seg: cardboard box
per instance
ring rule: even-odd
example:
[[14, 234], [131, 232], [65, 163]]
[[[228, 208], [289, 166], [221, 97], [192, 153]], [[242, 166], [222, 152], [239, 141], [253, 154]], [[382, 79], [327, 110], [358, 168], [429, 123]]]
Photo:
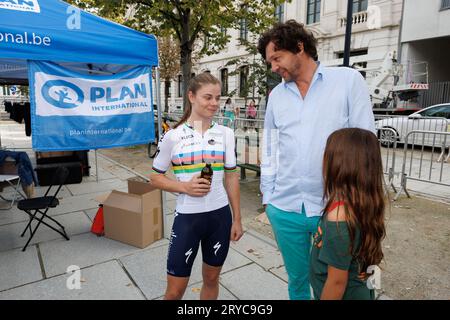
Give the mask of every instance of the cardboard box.
[[[8, 157], [0, 166], [0, 174], [5, 175], [18, 175], [18, 171], [17, 167], [15, 163], [15, 160], [10, 160], [12, 159]], [[10, 186], [7, 182], [3, 182], [5, 183], [0, 183], [0, 192], [2, 192], [4, 188]]]
[[113, 190], [103, 203], [105, 236], [108, 238], [129, 244], [140, 248], [144, 248], [156, 241], [162, 238], [162, 229], [163, 231], [162, 217], [161, 191], [156, 189], [147, 182], [133, 178], [128, 180], [128, 193]]
[[18, 168], [17, 168], [15, 160], [10, 160], [12, 159], [8, 158], [0, 165], [0, 174], [4, 174], [6, 175], [10, 174], [13, 175], [17, 175], [18, 173]]

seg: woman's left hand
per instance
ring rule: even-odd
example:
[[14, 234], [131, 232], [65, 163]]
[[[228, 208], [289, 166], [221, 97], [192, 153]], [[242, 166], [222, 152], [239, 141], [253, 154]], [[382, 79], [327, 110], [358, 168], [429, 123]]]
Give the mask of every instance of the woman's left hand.
[[243, 234], [243, 230], [241, 221], [240, 220], [238, 221], [234, 221], [232, 225], [231, 232], [231, 241], [239, 241]]

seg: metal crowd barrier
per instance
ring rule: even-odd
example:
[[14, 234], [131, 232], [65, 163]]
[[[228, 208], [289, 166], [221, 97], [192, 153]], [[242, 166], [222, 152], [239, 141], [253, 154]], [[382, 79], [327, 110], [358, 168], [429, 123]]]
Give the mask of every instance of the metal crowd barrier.
[[[402, 163], [401, 176], [401, 186], [394, 199], [395, 201], [399, 196], [403, 190], [409, 198], [410, 196], [407, 190], [407, 180], [412, 180], [424, 182], [437, 185], [450, 186], [450, 165], [447, 163], [450, 156], [450, 132], [440, 132], [420, 130], [415, 130], [408, 133], [405, 138]], [[426, 146], [432, 149], [428, 151], [424, 150]], [[447, 156], [444, 155], [448, 152]], [[430, 141], [432, 142], [430, 146]]]
[[[237, 159], [237, 164], [241, 169], [241, 178], [243, 181], [246, 177], [245, 169], [255, 171], [259, 176], [260, 170], [260, 147], [262, 140], [262, 132], [264, 124], [264, 120], [260, 119], [252, 119], [240, 118], [238, 117], [232, 120], [230, 118], [217, 115], [212, 119], [218, 124], [230, 127], [234, 131], [235, 135]], [[172, 112], [167, 114], [164, 113], [163, 116], [176, 120], [180, 120], [183, 114], [180, 112]]]
[[237, 129], [241, 129], [245, 130], [250, 129], [263, 129], [264, 125], [264, 120], [258, 119], [251, 119], [241, 118], [237, 118], [234, 120], [235, 126], [235, 130]]
[[388, 176], [388, 182], [384, 181], [386, 193], [388, 190], [389, 185], [395, 193], [397, 193], [397, 190], [394, 184], [394, 177], [400, 173], [395, 172], [396, 159], [397, 139], [393, 139], [395, 132], [392, 128], [383, 128], [379, 130], [379, 135], [378, 139], [380, 143], [381, 152], [383, 165], [383, 173]]
[[[450, 156], [450, 132], [445, 132], [448, 128], [448, 120], [443, 118], [430, 118], [424, 119], [420, 118], [412, 120], [422, 125], [432, 129], [437, 128], [443, 131], [425, 130], [415, 130], [404, 133], [403, 139], [397, 136], [398, 132], [394, 129], [388, 127], [378, 128], [379, 141], [382, 148], [383, 172], [386, 176], [385, 187], [386, 192], [390, 186], [395, 193], [394, 200], [397, 200], [403, 190], [409, 196], [406, 185], [408, 179], [439, 185], [450, 186], [450, 167], [448, 163]], [[217, 116], [213, 120], [220, 124], [229, 126], [234, 130], [236, 142], [237, 162], [241, 169], [241, 178], [245, 180], [245, 169], [252, 170], [260, 174], [260, 149], [262, 142], [264, 120], [237, 118], [230, 122], [227, 117]], [[400, 189], [394, 185], [395, 176], [400, 179]], [[437, 123], [424, 125], [426, 120], [437, 119]], [[377, 118], [386, 118], [394, 120], [401, 117], [381, 116], [377, 115]], [[403, 143], [403, 153], [397, 149], [398, 143]], [[436, 127], [440, 124], [445, 124], [440, 128]], [[174, 119], [174, 114], [169, 115]]]

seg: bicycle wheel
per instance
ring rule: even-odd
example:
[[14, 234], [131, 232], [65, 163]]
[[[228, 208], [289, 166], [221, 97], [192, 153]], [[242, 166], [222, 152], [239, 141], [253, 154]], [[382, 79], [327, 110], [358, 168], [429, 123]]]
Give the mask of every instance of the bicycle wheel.
[[155, 142], [150, 142], [148, 145], [148, 157], [150, 158], [154, 158], [156, 155], [158, 148], [158, 144]]

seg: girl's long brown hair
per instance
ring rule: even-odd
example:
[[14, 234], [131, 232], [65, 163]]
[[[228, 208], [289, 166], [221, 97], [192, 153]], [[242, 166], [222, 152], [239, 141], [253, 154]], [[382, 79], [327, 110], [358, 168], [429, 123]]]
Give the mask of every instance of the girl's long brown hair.
[[[192, 78], [189, 83], [186, 93], [185, 92], [186, 96], [190, 91], [195, 95], [199, 89], [203, 86], [209, 84], [216, 84], [220, 85], [222, 83], [217, 78], [213, 76], [208, 72], [204, 72]], [[192, 110], [192, 105], [187, 97], [186, 102], [184, 109], [184, 113], [182, 117], [174, 126], [175, 129], [180, 125], [187, 121], [191, 114]]]
[[[385, 209], [385, 201], [383, 185], [383, 179], [382, 162], [379, 143], [375, 135], [369, 131], [357, 128], [348, 128], [335, 131], [328, 138], [325, 150], [323, 165], [324, 189], [324, 199], [326, 203], [323, 216], [325, 220], [328, 210], [334, 201], [344, 201], [347, 213], [346, 218], [351, 240], [351, 252], [359, 263], [361, 273], [365, 272], [370, 265], [379, 265], [383, 257], [381, 242], [385, 235], [384, 213]], [[359, 248], [355, 253], [354, 246], [356, 228], [359, 228], [361, 240]]]

